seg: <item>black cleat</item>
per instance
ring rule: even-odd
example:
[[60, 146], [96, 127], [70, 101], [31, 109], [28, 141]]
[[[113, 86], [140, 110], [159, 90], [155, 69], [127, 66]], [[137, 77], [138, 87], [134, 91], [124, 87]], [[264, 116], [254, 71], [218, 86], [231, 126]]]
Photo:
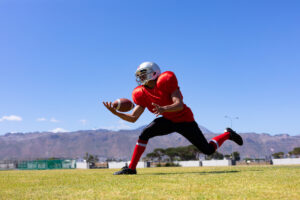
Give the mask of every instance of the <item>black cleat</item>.
[[242, 144], [243, 146], [243, 141], [242, 137], [230, 128], [226, 128], [226, 129], [225, 131], [230, 133], [229, 140], [231, 140], [235, 142], [236, 143], [241, 146]]
[[136, 170], [135, 169], [133, 170], [129, 168], [127, 166], [123, 167], [120, 171], [115, 172], [113, 175], [124, 175], [137, 174]]

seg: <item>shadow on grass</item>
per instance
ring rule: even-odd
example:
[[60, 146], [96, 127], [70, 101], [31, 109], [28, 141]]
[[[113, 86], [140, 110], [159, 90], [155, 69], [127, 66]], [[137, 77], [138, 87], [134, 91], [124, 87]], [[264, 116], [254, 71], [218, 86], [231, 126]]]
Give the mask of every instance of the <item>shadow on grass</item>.
[[229, 171], [211, 171], [195, 172], [173, 172], [159, 173], [161, 172], [157, 173], [141, 174], [139, 175], [170, 175], [185, 174], [197, 174], [201, 175], [212, 174], [222, 174], [233, 173], [237, 173], [241, 171], [235, 170], [231, 170]]

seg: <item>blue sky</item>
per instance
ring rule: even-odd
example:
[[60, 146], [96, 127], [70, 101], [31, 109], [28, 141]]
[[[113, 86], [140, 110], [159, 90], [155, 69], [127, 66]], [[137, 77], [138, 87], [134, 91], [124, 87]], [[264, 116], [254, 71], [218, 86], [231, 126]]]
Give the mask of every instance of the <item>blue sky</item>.
[[134, 73], [138, 65], [144, 61], [153, 61], [160, 65], [162, 71], [171, 70], [177, 75], [185, 103], [193, 110], [197, 123], [215, 132], [221, 132], [225, 127], [230, 125], [230, 120], [223, 116], [240, 117], [233, 121], [233, 128], [240, 132], [251, 132], [276, 134], [285, 133], [292, 135], [300, 135], [300, 25], [300, 1], [266, 1], [262, 0], [252, 1], [174, 1], [167, 0], [139, 1], [92, 1], [26, 0], [22, 1], [8, 0], [0, 0], [0, 90], [1, 94], [0, 107], [0, 133], [63, 130], [71, 131], [104, 128], [112, 129], [135, 128], [150, 123], [155, 116], [146, 111], [135, 124], [122, 121], [107, 111], [101, 102], [114, 100], [121, 97], [131, 98], [131, 93], [136, 85]]

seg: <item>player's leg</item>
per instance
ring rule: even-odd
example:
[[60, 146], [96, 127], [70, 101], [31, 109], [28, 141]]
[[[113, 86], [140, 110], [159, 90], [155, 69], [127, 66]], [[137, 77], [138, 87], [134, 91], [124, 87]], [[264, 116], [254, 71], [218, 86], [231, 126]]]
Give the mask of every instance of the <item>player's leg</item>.
[[138, 162], [141, 156], [145, 150], [149, 139], [153, 137], [158, 136], [165, 135], [174, 132], [173, 123], [169, 120], [166, 119], [162, 117], [158, 118], [157, 118], [152, 122], [142, 131], [141, 135], [140, 135], [135, 147], [129, 168], [131, 169], [135, 169]]
[[149, 139], [156, 136], [160, 136], [168, 134], [174, 132], [174, 127], [173, 122], [162, 117], [158, 118], [157, 118], [146, 127], [142, 132], [136, 144], [132, 157], [129, 167], [124, 167], [121, 171], [114, 173], [115, 175], [126, 174], [136, 174], [136, 167], [139, 160], [146, 148]]
[[243, 146], [243, 141], [242, 137], [230, 128], [227, 128], [226, 127], [225, 132], [229, 132], [230, 136], [229, 135], [229, 140], [231, 140], [235, 142], [236, 143], [241, 146], [242, 144]]
[[169, 134], [175, 131], [174, 123], [171, 121], [163, 117], [159, 117], [152, 121], [149, 125], [145, 127], [139, 137], [140, 140], [147, 141], [151, 138], [156, 136], [160, 136]]
[[214, 143], [216, 149], [221, 147], [222, 144], [227, 140], [231, 140], [235, 142], [236, 143], [241, 146], [242, 144], [243, 146], [243, 141], [242, 137], [230, 128], [226, 128], [223, 134], [221, 134], [211, 139], [210, 141]]
[[199, 125], [195, 122], [185, 122], [183, 123], [176, 123], [175, 126], [175, 130], [182, 135], [187, 139], [194, 145], [203, 153], [207, 155], [209, 155], [215, 152], [216, 149], [213, 143], [212, 142], [208, 143], [202, 132], [198, 126]]
[[202, 132], [198, 126], [199, 125], [195, 122], [190, 122], [186, 123], [182, 123], [176, 124], [176, 131], [183, 135], [185, 137], [193, 144], [202, 152], [205, 154], [209, 155], [213, 153], [219, 148], [220, 148], [223, 143], [227, 140], [231, 140], [235, 142], [239, 145], [242, 145], [243, 143], [241, 136], [236, 133], [236, 132], [229, 128], [226, 128], [226, 129], [223, 134], [221, 134], [213, 138], [208, 143]]

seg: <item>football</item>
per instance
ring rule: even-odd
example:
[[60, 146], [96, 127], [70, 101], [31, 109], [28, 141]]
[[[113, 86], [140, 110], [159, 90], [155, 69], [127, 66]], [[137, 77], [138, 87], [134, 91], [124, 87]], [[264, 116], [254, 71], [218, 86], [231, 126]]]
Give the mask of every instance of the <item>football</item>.
[[134, 108], [134, 103], [129, 100], [129, 99], [124, 98], [120, 98], [116, 100], [112, 103], [112, 106], [115, 108], [117, 108], [115, 109], [121, 112], [127, 112]]

